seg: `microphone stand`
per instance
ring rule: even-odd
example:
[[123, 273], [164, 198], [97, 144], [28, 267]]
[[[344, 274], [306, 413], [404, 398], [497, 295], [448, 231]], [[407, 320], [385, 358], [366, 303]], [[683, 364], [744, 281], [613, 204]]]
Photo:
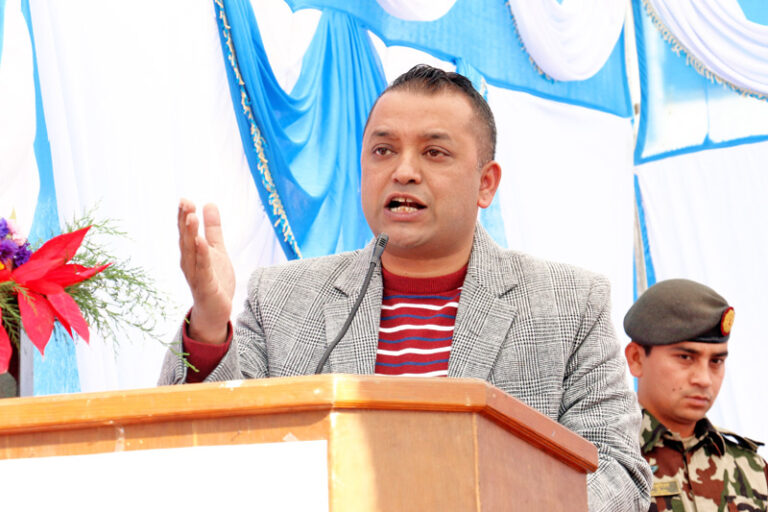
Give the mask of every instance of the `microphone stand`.
[[350, 326], [352, 321], [355, 316], [366, 293], [374, 270], [377, 264], [380, 260], [388, 241], [388, 235], [382, 233], [377, 236], [372, 256], [369, 262], [369, 268], [366, 274], [362, 287], [354, 305], [341, 330], [324, 352], [315, 370], [315, 374], [320, 374], [330, 354], [346, 333]]

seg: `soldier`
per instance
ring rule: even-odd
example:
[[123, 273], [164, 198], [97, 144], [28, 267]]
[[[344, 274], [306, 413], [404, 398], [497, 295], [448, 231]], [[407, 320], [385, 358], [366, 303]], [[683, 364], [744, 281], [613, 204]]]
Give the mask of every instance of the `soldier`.
[[638, 380], [638, 399], [643, 409], [643, 422], [641, 432], [641, 451], [654, 473], [650, 512], [768, 511], [768, 468], [764, 459], [756, 453], [760, 443], [713, 426], [705, 416], [717, 397], [724, 376], [729, 337], [734, 319], [734, 309], [718, 294], [704, 285], [685, 279], [661, 281], [648, 289], [629, 310], [624, 320], [624, 328], [631, 341], [624, 350], [631, 372]]

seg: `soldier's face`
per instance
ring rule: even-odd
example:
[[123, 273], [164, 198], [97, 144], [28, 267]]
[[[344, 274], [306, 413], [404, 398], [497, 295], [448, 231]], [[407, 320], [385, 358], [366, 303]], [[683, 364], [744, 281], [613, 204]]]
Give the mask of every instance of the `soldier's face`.
[[631, 343], [626, 352], [631, 372], [638, 380], [638, 398], [641, 405], [650, 412], [669, 429], [684, 436], [692, 435], [695, 423], [704, 417], [714, 402], [719, 392], [725, 373], [725, 361], [728, 354], [727, 343], [717, 344], [694, 342], [684, 342], [665, 346], [655, 346], [648, 355], [641, 346]]

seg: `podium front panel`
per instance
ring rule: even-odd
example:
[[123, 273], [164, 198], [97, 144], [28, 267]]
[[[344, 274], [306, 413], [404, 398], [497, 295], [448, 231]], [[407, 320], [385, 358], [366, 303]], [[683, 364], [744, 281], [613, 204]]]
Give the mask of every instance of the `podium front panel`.
[[545, 416], [482, 381], [471, 379], [434, 379], [372, 376], [325, 375], [317, 376], [198, 384], [116, 392], [7, 399], [0, 401], [0, 459], [27, 458], [189, 447], [301, 441], [327, 441], [328, 499], [333, 512], [415, 510], [506, 512], [511, 510], [586, 511], [586, 473], [597, 468], [597, 450], [592, 444]]

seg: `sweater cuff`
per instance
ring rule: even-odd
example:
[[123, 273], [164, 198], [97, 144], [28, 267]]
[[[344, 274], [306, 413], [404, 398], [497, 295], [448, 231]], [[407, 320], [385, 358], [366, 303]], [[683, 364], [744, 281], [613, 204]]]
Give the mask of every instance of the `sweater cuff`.
[[200, 342], [188, 337], [189, 313], [188, 313], [185, 320], [182, 331], [183, 351], [188, 354], [187, 359], [188, 363], [196, 368], [197, 372], [190, 368], [188, 369], [186, 383], [193, 383], [202, 382], [217, 366], [228, 350], [232, 341], [233, 333], [231, 322], [227, 324], [227, 338], [224, 344], [218, 345]]

